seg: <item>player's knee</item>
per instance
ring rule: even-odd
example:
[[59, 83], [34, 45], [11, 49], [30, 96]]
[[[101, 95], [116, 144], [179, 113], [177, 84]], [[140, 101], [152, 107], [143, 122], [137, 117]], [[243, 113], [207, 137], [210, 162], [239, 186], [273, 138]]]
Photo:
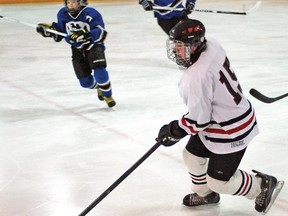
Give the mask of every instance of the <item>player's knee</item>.
[[84, 88], [89, 88], [91, 89], [96, 88], [97, 84], [93, 77], [91, 75], [89, 76], [80, 78], [79, 81], [80, 85]]
[[193, 168], [191, 169], [196, 169], [194, 168], [201, 166], [199, 167], [206, 166], [207, 164], [207, 159], [205, 158], [198, 157], [192, 154], [185, 148], [184, 149], [182, 153], [183, 159], [186, 165], [187, 166]]
[[228, 182], [220, 180], [210, 177], [212, 176], [206, 175], [207, 184], [210, 189], [215, 192], [220, 193], [226, 193], [225, 188], [226, 190], [226, 183]]
[[107, 83], [109, 81], [109, 77], [108, 72], [105, 67], [98, 67], [94, 68], [94, 76], [95, 80], [99, 83]]

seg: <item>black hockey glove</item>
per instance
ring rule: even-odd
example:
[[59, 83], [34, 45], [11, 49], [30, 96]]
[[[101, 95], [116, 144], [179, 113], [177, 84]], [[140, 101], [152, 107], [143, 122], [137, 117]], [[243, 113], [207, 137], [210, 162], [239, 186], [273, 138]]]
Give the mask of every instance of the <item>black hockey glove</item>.
[[179, 127], [178, 122], [177, 120], [174, 120], [167, 125], [167, 124], [161, 127], [161, 128], [159, 131], [158, 136], [155, 140], [165, 146], [171, 146], [175, 144], [188, 134], [183, 130], [183, 129]]
[[139, 4], [141, 4], [144, 9], [144, 10], [149, 11], [153, 10], [153, 3], [151, 1], [145, 0], [139, 0]]
[[37, 33], [41, 34], [44, 37], [53, 37], [53, 34], [49, 32], [46, 31], [46, 29], [53, 29], [53, 25], [50, 23], [39, 23], [37, 27], [36, 28]]
[[91, 36], [90, 38], [90, 33], [83, 29], [82, 30], [73, 32], [70, 36], [70, 41], [71, 43], [84, 42], [90, 40]]
[[185, 8], [182, 12], [184, 15], [188, 15], [191, 14], [194, 9], [195, 5], [195, 3], [191, 2], [187, 2]]
[[52, 37], [56, 42], [60, 42], [63, 38], [64, 37], [59, 35], [46, 31], [46, 29], [48, 29], [55, 30], [52, 24], [48, 23], [39, 23], [37, 27], [36, 28], [37, 33], [41, 34], [44, 37]]

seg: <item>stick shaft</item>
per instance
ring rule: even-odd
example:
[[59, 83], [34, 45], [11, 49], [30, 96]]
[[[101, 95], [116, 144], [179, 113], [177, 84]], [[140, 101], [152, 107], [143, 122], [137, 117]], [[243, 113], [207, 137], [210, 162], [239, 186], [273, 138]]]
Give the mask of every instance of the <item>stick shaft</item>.
[[[22, 21], [12, 18], [4, 16], [1, 16], [0, 14], [0, 18], [3, 18], [12, 22], [18, 23], [28, 26], [36, 28], [38, 26], [36, 25]], [[54, 30], [50, 29], [46, 28], [48, 29], [45, 29], [45, 31], [59, 35], [65, 37], [67, 36], [67, 34]]]
[[[237, 15], [247, 15], [252, 12], [256, 10], [261, 4], [261, 1], [257, 1], [255, 5], [252, 8], [247, 11], [240, 12], [234, 11], [227, 11], [217, 10], [199, 9], [194, 9], [193, 11], [199, 12], [212, 13], [228, 14]], [[161, 6], [155, 6], [157, 5], [153, 6], [153, 10], [160, 10], [177, 11], [183, 11], [184, 8], [169, 7]]]
[[196, 9], [193, 11], [199, 12], [214, 13], [226, 14], [239, 15], [247, 15], [247, 12], [243, 12], [229, 11], [212, 10], [202, 9]]
[[161, 144], [157, 142], [152, 148], [151, 148], [132, 166], [123, 174], [109, 187], [96, 199], [85, 209], [78, 215], [80, 216], [84, 216], [88, 213], [99, 203], [114, 189], [125, 179], [143, 162], [158, 148]]
[[[225, 11], [212, 10], [202, 9], [194, 9], [193, 11], [199, 12], [214, 13], [232, 14], [239, 15], [247, 15], [247, 13], [245, 12], [241, 12]], [[153, 10], [161, 10], [178, 11], [183, 11], [183, 8], [166, 7], [158, 6], [153, 6]]]

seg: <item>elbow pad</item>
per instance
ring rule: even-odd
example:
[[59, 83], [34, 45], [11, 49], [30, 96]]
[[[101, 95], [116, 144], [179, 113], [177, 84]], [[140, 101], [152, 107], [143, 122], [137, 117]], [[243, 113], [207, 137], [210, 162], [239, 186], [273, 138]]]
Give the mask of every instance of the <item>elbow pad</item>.
[[95, 42], [103, 42], [105, 40], [108, 33], [107, 32], [102, 26], [98, 25], [96, 27], [101, 31], [98, 38]]

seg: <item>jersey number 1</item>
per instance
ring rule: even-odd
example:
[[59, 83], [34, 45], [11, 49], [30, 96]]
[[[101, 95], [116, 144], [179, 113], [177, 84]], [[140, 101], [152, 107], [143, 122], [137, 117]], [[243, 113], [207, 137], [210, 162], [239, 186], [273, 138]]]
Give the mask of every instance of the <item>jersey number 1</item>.
[[[234, 91], [228, 79], [227, 79], [222, 71], [220, 71], [220, 79], [219, 79], [222, 84], [225, 84], [226, 87], [229, 92], [232, 96], [234, 101], [237, 105], [239, 104], [242, 98], [240, 94], [238, 92]], [[242, 93], [242, 90], [240, 84], [238, 82], [237, 78], [235, 74], [230, 68], [230, 63], [227, 57], [226, 57], [225, 61], [223, 65], [223, 66], [228, 73], [232, 80], [236, 82], [237, 82], [237, 86], [238, 90]]]

